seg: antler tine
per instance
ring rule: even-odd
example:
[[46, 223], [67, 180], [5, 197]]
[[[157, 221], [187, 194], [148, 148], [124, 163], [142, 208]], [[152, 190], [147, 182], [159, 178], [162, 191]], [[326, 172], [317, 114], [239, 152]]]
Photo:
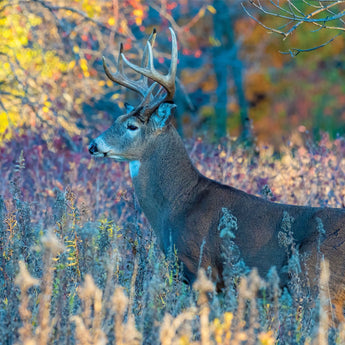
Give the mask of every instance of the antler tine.
[[[147, 67], [148, 61], [148, 52], [147, 43], [146, 45], [143, 53], [142, 64], [141, 62], [141, 67]], [[150, 43], [151, 47], [153, 47], [155, 42], [156, 36], [156, 28], [153, 28], [153, 30], [147, 41], [148, 42]]]
[[177, 47], [177, 43], [176, 36], [173, 30], [169, 28], [171, 33], [172, 41], [171, 66], [167, 75], [163, 75], [156, 70], [153, 63], [153, 53], [151, 43], [148, 41], [146, 46], [148, 55], [147, 67], [140, 67], [132, 63], [122, 54], [123, 61], [132, 69], [142, 75], [151, 79], [159, 84], [164, 87], [167, 92], [166, 96], [165, 101], [172, 101], [175, 91], [175, 81], [176, 75], [178, 54]]
[[169, 27], [170, 33], [171, 33], [172, 43], [171, 63], [169, 71], [169, 74], [168, 74], [174, 86], [174, 93], [175, 91], [175, 84], [177, 68], [178, 58], [178, 50], [176, 34], [175, 33], [171, 27]]
[[120, 50], [118, 58], [117, 68], [117, 72], [114, 74], [112, 74], [106, 64], [104, 55], [102, 58], [104, 70], [108, 78], [114, 82], [119, 84], [134, 91], [138, 93], [143, 97], [145, 97], [147, 89], [147, 85], [146, 84], [143, 80], [135, 81], [130, 80], [125, 74], [124, 72], [123, 61], [123, 45], [121, 42], [120, 46]]
[[[149, 55], [148, 54], [148, 48], [146, 43], [144, 50], [142, 59], [141, 66], [142, 67], [144, 68], [148, 66]], [[156, 30], [157, 29], [153, 28], [152, 32], [147, 41], [147, 43], [150, 43], [151, 47], [153, 47], [156, 37]], [[147, 77], [142, 74], [140, 78], [140, 81], [148, 88], [149, 88], [148, 79]]]

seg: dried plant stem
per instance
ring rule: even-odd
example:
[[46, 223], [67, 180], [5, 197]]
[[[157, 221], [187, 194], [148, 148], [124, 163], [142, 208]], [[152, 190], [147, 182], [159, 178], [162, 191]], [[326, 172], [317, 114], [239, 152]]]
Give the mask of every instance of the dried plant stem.
[[345, 344], [345, 323], [341, 323], [339, 327], [339, 344]]
[[256, 332], [260, 325], [258, 322], [259, 318], [259, 314], [257, 306], [257, 302], [256, 298], [259, 290], [263, 285], [263, 283], [256, 269], [253, 269], [250, 274], [248, 279], [250, 283], [248, 287], [248, 298], [250, 302], [250, 311], [249, 328], [247, 332], [248, 336], [247, 345], [254, 344], [256, 341]]
[[193, 285], [194, 290], [198, 291], [199, 293], [197, 302], [199, 307], [200, 323], [201, 345], [211, 345], [210, 338], [210, 333], [209, 320], [210, 308], [207, 294], [214, 291], [214, 287], [212, 282], [208, 279], [204, 270], [205, 269], [200, 269], [198, 273], [198, 279]]
[[94, 316], [92, 325], [93, 333], [93, 343], [95, 344], [99, 344], [105, 342], [106, 339], [103, 331], [102, 330], [102, 293], [100, 289], [96, 287], [94, 294]]
[[174, 318], [169, 314], [165, 314], [160, 331], [160, 337], [161, 345], [171, 345], [175, 343], [173, 341], [179, 328], [187, 321], [188, 321], [192, 320], [195, 316], [196, 312], [195, 308], [190, 308], [190, 309], [182, 313], [175, 318]]
[[130, 314], [132, 313], [133, 303], [135, 295], [135, 284], [138, 271], [138, 257], [136, 254], [134, 261], [133, 274], [132, 272], [131, 284], [129, 301], [128, 306], [128, 313]]
[[320, 298], [319, 321], [319, 325], [317, 337], [317, 345], [327, 345], [328, 343], [329, 312], [331, 311], [330, 307], [329, 282], [330, 273], [329, 268], [329, 262], [323, 259], [321, 262], [320, 285]]
[[245, 299], [245, 294], [247, 287], [247, 281], [245, 277], [242, 277], [239, 284], [238, 289], [238, 302], [237, 311], [235, 315], [236, 319], [235, 323], [234, 336], [233, 343], [234, 345], [241, 344], [242, 340], [241, 334], [243, 333], [243, 329], [245, 325], [244, 317], [245, 311], [246, 300]]
[[76, 324], [76, 335], [77, 343], [84, 345], [102, 345], [107, 343], [107, 339], [102, 328], [102, 320], [103, 316], [102, 309], [102, 292], [95, 284], [92, 277], [90, 275], [86, 275], [84, 285], [80, 288], [79, 295], [83, 304], [83, 309], [82, 316], [74, 316], [70, 319]]
[[53, 260], [60, 251], [64, 250], [63, 246], [52, 231], [48, 231], [48, 232], [41, 240], [43, 247], [44, 252], [43, 257], [44, 266], [42, 278], [40, 282], [40, 287], [41, 291], [39, 299], [40, 300], [39, 309], [38, 326], [36, 330], [37, 337], [37, 341], [39, 345], [46, 345], [49, 343], [51, 327], [50, 312], [50, 305], [52, 293], [53, 278], [53, 274], [54, 270]]
[[24, 262], [20, 261], [19, 262], [20, 271], [16, 278], [15, 283], [19, 286], [21, 293], [21, 302], [19, 308], [19, 314], [23, 323], [22, 327], [19, 330], [20, 339], [22, 344], [26, 345], [35, 344], [35, 338], [32, 331], [32, 325], [30, 321], [31, 317], [31, 313], [28, 307], [29, 302], [28, 289], [33, 286], [39, 284], [38, 280], [33, 278], [29, 273], [26, 267]]
[[116, 286], [112, 299], [112, 309], [115, 313], [115, 329], [114, 327], [116, 344], [119, 345], [123, 345], [124, 343], [124, 335], [125, 337], [123, 319], [124, 321], [124, 315], [128, 305], [128, 298], [125, 294], [123, 290], [123, 288], [118, 286], [117, 288]]

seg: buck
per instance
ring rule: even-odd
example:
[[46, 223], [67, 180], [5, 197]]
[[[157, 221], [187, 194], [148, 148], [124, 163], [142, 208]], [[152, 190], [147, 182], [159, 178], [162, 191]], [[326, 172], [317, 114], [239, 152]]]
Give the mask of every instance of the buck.
[[[308, 280], [317, 286], [317, 267], [319, 250], [330, 263], [330, 274], [329, 291], [339, 319], [343, 319], [343, 307], [345, 296], [345, 213], [342, 209], [316, 208], [274, 203], [207, 178], [194, 167], [188, 155], [183, 142], [171, 122], [176, 106], [173, 102], [178, 56], [177, 42], [174, 31], [170, 28], [172, 43], [171, 63], [168, 75], [161, 74], [154, 68], [152, 48], [156, 34], [155, 29], [147, 41], [140, 66], [136, 65], [126, 59], [121, 44], [116, 73], [112, 74], [108, 68], [103, 57], [103, 64], [106, 75], [113, 81], [140, 94], [142, 100], [137, 107], [126, 106], [126, 113], [116, 119], [113, 125], [90, 143], [89, 152], [96, 157], [106, 157], [121, 161], [128, 161], [135, 192], [141, 207], [156, 235], [161, 249], [166, 253], [172, 245], [176, 248], [178, 257], [183, 264], [184, 276], [187, 282], [191, 284], [195, 280], [200, 266], [205, 268], [212, 267], [212, 277], [220, 289], [223, 282], [222, 276], [224, 259], [221, 254], [222, 245], [218, 227], [223, 208], [227, 208], [237, 218], [238, 229], [234, 240], [246, 265], [252, 268], [256, 267], [260, 275], [264, 277], [272, 266], [276, 267], [282, 285], [287, 285], [289, 277], [285, 271], [289, 258], [279, 239], [283, 217], [286, 213], [294, 218], [292, 229], [294, 242], [300, 253], [306, 257]], [[139, 80], [131, 80], [124, 70], [124, 65], [141, 75]], [[321, 219], [326, 233], [321, 236], [317, 228]]]

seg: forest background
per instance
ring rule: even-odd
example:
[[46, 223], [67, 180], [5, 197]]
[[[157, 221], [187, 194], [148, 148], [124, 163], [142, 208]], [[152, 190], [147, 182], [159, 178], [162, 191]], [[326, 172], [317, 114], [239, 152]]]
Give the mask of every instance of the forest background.
[[[228, 132], [232, 137], [248, 136], [245, 120], [250, 118], [255, 137], [260, 143], [270, 143], [277, 146], [291, 137], [291, 133], [309, 133], [318, 140], [321, 131], [326, 131], [333, 138], [345, 131], [343, 124], [345, 118], [344, 37], [331, 30], [319, 28], [307, 23], [300, 26], [285, 39], [261, 26], [246, 14], [243, 5], [258, 20], [263, 20], [268, 28], [287, 27], [287, 21], [277, 16], [267, 15], [251, 4], [238, 1], [110, 1], [93, 0], [51, 1], [38, 0], [22, 1], [2, 1], [0, 9], [0, 28], [1, 32], [0, 53], [0, 129], [1, 141], [11, 138], [13, 131], [23, 132], [26, 128], [38, 132], [44, 130], [43, 140], [59, 140], [70, 145], [72, 136], [79, 136], [85, 143], [111, 123], [112, 117], [121, 113], [124, 100], [138, 102], [130, 91], [122, 89], [107, 79], [102, 67], [101, 56], [105, 56], [115, 70], [114, 64], [121, 41], [129, 59], [136, 61], [152, 28], [156, 27], [159, 33], [155, 51], [162, 73], [168, 69], [170, 48], [168, 26], [172, 27], [177, 33], [179, 45], [179, 60], [176, 102], [178, 106], [176, 123], [180, 133], [187, 137], [199, 135], [211, 138], [225, 136]], [[294, 55], [293, 49], [307, 49], [321, 45], [334, 38], [332, 42], [312, 52]], [[301, 0], [299, 9], [307, 14], [316, 8]], [[267, 1], [268, 9], [280, 15], [285, 14], [273, 6]], [[339, 28], [344, 26], [340, 19], [336, 23]]]

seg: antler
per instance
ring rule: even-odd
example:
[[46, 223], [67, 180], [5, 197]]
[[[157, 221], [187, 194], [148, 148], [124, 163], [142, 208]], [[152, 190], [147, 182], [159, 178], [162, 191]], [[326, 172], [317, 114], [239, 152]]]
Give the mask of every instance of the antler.
[[[111, 73], [107, 66], [105, 62], [105, 56], [102, 57], [103, 65], [105, 72], [109, 79], [138, 93], [143, 97], [145, 97], [147, 92], [148, 87], [147, 78], [142, 77], [137, 81], [133, 81], [128, 78], [124, 72], [123, 61], [124, 61], [123, 56], [124, 58], [123, 51], [123, 45], [121, 42], [120, 46], [120, 50], [118, 58], [117, 68], [117, 72], [114, 74]], [[142, 67], [146, 67], [148, 62], [147, 51], [147, 47], [146, 45], [143, 55], [142, 63]], [[156, 34], [156, 29], [153, 30], [147, 42], [149, 44], [153, 46], [155, 40]]]
[[[133, 110], [142, 121], [147, 121], [149, 117], [160, 104], [167, 101], [172, 101], [175, 91], [175, 82], [178, 56], [176, 35], [173, 30], [169, 28], [171, 33], [172, 41], [171, 63], [169, 71], [167, 75], [163, 75], [156, 70], [153, 63], [153, 54], [152, 47], [154, 43], [156, 35], [156, 30], [154, 29], [148, 40], [144, 50], [141, 66], [136, 65], [127, 60], [123, 53], [123, 46], [121, 43], [117, 67], [117, 71], [114, 75], [110, 72], [105, 62], [105, 58], [103, 56], [103, 65], [105, 72], [109, 79], [136, 92], [138, 92], [143, 98], [142, 102]], [[123, 63], [141, 75], [141, 79], [134, 81], [129, 79], [124, 72], [123, 67]], [[148, 78], [155, 82], [149, 87], [148, 82]], [[160, 86], [157, 92], [153, 94], [158, 85]]]
[[176, 36], [172, 28], [169, 28], [171, 33], [172, 43], [171, 63], [168, 75], [163, 75], [158, 72], [155, 68], [153, 62], [153, 54], [152, 47], [149, 41], [148, 41], [146, 46], [148, 51], [148, 63], [147, 67], [139, 67], [127, 60], [125, 56], [121, 54], [123, 59], [127, 65], [135, 71], [151, 79], [159, 84], [164, 87], [167, 92], [167, 96], [165, 100], [170, 101], [172, 100], [175, 92], [175, 81], [176, 75], [178, 54], [177, 51], [177, 43]]

